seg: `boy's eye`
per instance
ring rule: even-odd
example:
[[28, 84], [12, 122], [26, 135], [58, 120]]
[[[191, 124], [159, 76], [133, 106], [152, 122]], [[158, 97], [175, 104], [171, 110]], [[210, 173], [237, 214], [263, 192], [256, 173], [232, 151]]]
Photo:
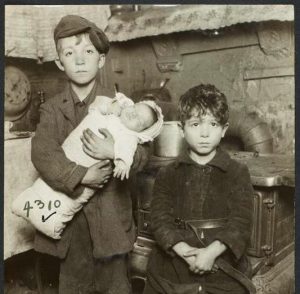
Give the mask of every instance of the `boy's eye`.
[[195, 127], [199, 126], [199, 123], [193, 123], [192, 126]]
[[85, 51], [89, 54], [90, 54], [94, 53], [94, 50], [90, 49], [88, 49]]
[[216, 122], [211, 122], [211, 124], [213, 127], [218, 126], [218, 123]]

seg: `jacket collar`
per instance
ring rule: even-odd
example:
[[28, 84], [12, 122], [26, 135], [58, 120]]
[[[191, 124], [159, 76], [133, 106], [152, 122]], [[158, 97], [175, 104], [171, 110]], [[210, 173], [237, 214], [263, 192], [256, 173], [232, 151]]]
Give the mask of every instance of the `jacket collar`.
[[[75, 113], [74, 100], [72, 96], [72, 92], [71, 85], [69, 82], [69, 84], [63, 92], [61, 96], [61, 101], [60, 106], [59, 106], [65, 117], [69, 120], [70, 120], [73, 126], [76, 126], [76, 118]], [[89, 95], [93, 94], [91, 93], [96, 93], [96, 89], [98, 88], [98, 85], [97, 80], [94, 86]]]
[[[220, 169], [225, 172], [227, 172], [229, 163], [230, 161], [230, 157], [228, 153], [220, 148], [218, 146], [216, 154], [212, 160], [205, 165], [216, 167]], [[175, 164], [175, 167], [178, 167], [181, 163], [197, 165], [198, 166], [200, 165], [194, 161], [189, 157], [188, 152], [187, 150], [177, 157]]]

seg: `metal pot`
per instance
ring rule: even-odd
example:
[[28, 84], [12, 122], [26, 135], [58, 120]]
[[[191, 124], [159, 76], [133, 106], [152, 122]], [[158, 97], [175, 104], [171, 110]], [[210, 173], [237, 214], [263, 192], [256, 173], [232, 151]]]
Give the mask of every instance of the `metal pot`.
[[136, 10], [135, 7], [135, 5], [110, 5], [111, 14], [114, 15], [121, 15], [125, 13], [132, 12]]
[[136, 242], [135, 242], [133, 251], [129, 254], [130, 258], [129, 263], [130, 263], [131, 275], [133, 279], [140, 278], [145, 279], [146, 274], [147, 270], [147, 266], [149, 258], [149, 256], [152, 250], [155, 246], [155, 242], [151, 239], [139, 236], [138, 235]]
[[164, 122], [162, 130], [160, 134], [154, 141], [154, 154], [155, 156], [164, 157], [176, 157], [180, 154], [184, 147], [184, 142], [179, 121], [166, 121], [168, 122]]
[[6, 121], [15, 121], [21, 118], [28, 110], [30, 105], [31, 99], [31, 87], [30, 82], [28, 78], [25, 73], [18, 68], [14, 66], [5, 66], [5, 91], [4, 112]]

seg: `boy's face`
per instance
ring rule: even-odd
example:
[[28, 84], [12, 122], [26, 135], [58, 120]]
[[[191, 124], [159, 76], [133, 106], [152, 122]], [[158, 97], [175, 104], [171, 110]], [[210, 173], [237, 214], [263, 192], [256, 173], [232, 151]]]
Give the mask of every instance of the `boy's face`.
[[228, 127], [228, 123], [224, 125], [220, 125], [214, 116], [208, 111], [205, 115], [199, 116], [198, 112], [194, 111], [190, 119], [186, 120], [183, 129], [184, 136], [187, 143], [189, 147], [191, 157], [200, 157], [204, 158], [207, 157], [211, 158], [215, 155], [217, 147], [224, 136]]
[[72, 36], [60, 39], [59, 40], [57, 45], [59, 58], [56, 62], [57, 66], [63, 71], [65, 71], [66, 74], [72, 82], [78, 85], [84, 85], [88, 84], [93, 80], [94, 80], [98, 72], [98, 69], [104, 65], [105, 59], [104, 54], [100, 54], [91, 42], [87, 34], [80, 35], [81, 41], [77, 36]]
[[125, 108], [121, 111], [120, 118], [121, 122], [129, 129], [133, 131], [139, 132], [144, 130], [148, 128], [154, 124], [154, 121], [151, 108], [147, 105], [142, 103], [138, 103], [136, 104]]

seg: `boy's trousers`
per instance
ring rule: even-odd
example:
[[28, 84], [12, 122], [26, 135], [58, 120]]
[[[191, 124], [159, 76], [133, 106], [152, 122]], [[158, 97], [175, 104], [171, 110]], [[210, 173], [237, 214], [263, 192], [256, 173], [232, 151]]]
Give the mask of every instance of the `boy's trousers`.
[[131, 293], [131, 286], [129, 281], [128, 262], [128, 255], [119, 255], [104, 259], [94, 259], [92, 252], [92, 243], [90, 235], [89, 228], [84, 212], [80, 211], [73, 220], [75, 223], [70, 246], [66, 258], [61, 261], [60, 266], [59, 289], [59, 294], [90, 294], [94, 293], [109, 294], [127, 294]]

